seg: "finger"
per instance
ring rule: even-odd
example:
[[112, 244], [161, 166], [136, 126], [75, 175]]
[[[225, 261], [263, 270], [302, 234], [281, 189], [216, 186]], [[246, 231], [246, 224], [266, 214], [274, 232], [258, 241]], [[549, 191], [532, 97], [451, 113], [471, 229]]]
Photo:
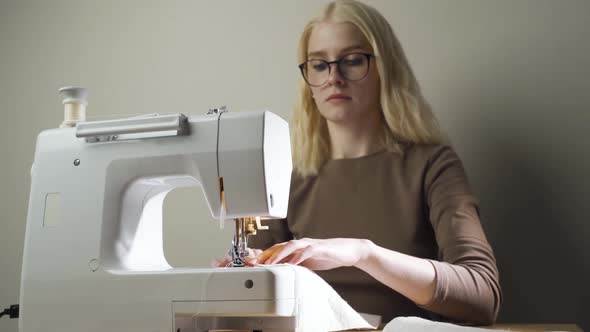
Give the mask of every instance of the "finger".
[[306, 250], [303, 250], [299, 251], [290, 256], [290, 260], [286, 261], [287, 264], [298, 265], [297, 261], [298, 262], [302, 261], [301, 257], [305, 251]]
[[292, 259], [293, 257], [298, 251], [294, 251], [296, 252], [292, 253], [281, 260], [280, 260], [273, 264], [281, 264], [286, 263]]
[[305, 248], [306, 249], [301, 250], [288, 261], [289, 264], [298, 265], [299, 265], [306, 260], [314, 255], [314, 250], [315, 246], [311, 245]]
[[250, 259], [246, 259], [245, 261], [245, 264], [248, 266], [256, 266], [258, 265], [258, 261], [254, 258]]
[[257, 255], [257, 258], [260, 264], [265, 264], [267, 259], [271, 256], [272, 256], [274, 252], [278, 250], [283, 246], [286, 244], [284, 243], [278, 243], [280, 244], [276, 244], [266, 250], [262, 252]]
[[282, 246], [277, 248], [271, 252], [270, 252], [268, 256], [264, 262], [264, 264], [274, 264], [276, 263], [278, 258], [282, 259], [282, 258], [290, 253], [291, 252], [284, 251], [289, 249], [289, 248], [288, 244], [286, 244]]
[[291, 255], [297, 250], [302, 248], [302, 246], [308, 246], [303, 241], [293, 240], [289, 240], [281, 249], [277, 251], [267, 260], [267, 264], [275, 264], [281, 261], [287, 257], [287, 256]]
[[284, 262], [289, 260], [290, 258], [296, 250], [303, 248], [313, 243], [312, 239], [304, 238], [303, 239], [293, 240], [288, 241], [274, 246], [270, 248], [274, 250], [265, 253], [265, 261], [259, 260], [262, 264], [275, 264]]
[[276, 252], [280, 250], [279, 248], [275, 248], [273, 249], [269, 249], [265, 251], [257, 257], [258, 262], [261, 264], [268, 264], [270, 263], [270, 259], [275, 253]]

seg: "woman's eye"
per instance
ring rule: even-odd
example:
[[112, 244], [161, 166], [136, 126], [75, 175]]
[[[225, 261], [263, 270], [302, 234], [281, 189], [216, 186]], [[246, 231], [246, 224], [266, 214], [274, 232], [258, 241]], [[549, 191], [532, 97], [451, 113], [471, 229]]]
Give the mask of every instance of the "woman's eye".
[[315, 71], [323, 71], [327, 69], [327, 65], [324, 63], [317, 63], [312, 65], [312, 69]]
[[362, 64], [363, 61], [361, 57], [355, 57], [353, 58], [347, 58], [343, 59], [343, 64], [347, 66], [354, 66]]

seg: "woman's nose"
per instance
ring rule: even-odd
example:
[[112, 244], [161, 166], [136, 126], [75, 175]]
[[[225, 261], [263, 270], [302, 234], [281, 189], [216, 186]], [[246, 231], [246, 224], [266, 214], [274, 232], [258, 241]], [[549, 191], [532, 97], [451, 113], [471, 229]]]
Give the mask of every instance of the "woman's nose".
[[344, 79], [341, 74], [337, 63], [331, 63], [330, 66], [329, 76], [327, 82], [331, 85], [340, 85], [344, 83]]

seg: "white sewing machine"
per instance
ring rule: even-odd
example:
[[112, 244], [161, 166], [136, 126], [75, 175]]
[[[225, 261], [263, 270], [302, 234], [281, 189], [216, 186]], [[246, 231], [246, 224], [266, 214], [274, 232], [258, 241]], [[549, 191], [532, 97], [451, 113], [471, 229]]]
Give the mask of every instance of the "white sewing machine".
[[[157, 115], [105, 121], [85, 122], [85, 93], [82, 88], [63, 89], [66, 118], [61, 128], [43, 131], [38, 137], [31, 175], [31, 187], [22, 271], [19, 332], [46, 331], [55, 332], [86, 331], [190, 332], [216, 329], [295, 330], [295, 273], [290, 266], [193, 269], [174, 269], [164, 258], [162, 238], [162, 206], [165, 195], [176, 187], [201, 186], [214, 218], [235, 219], [236, 231], [231, 248], [234, 266], [242, 266], [249, 233], [256, 231], [254, 225], [259, 218], [282, 218], [286, 216], [292, 166], [288, 123], [271, 112], [213, 112], [203, 116]], [[211, 252], [213, 258], [223, 253]]]

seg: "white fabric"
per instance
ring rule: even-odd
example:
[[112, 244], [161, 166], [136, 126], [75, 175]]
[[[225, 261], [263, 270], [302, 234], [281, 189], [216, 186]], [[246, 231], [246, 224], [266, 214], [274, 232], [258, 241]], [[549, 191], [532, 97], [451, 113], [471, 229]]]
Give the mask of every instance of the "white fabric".
[[340, 297], [336, 291], [319, 276], [306, 268], [298, 266], [294, 266], [297, 274], [296, 293], [297, 303], [296, 314], [297, 332], [315, 332], [338, 331], [352, 329], [376, 329], [364, 319], [344, 300]]
[[[453, 324], [440, 322], [436, 322], [417, 317], [397, 317], [384, 326], [383, 332], [420, 332], [424, 331], [435, 332], [489, 332], [489, 329], [461, 326]], [[502, 331], [509, 332], [505, 330], [494, 330], [497, 331]]]

